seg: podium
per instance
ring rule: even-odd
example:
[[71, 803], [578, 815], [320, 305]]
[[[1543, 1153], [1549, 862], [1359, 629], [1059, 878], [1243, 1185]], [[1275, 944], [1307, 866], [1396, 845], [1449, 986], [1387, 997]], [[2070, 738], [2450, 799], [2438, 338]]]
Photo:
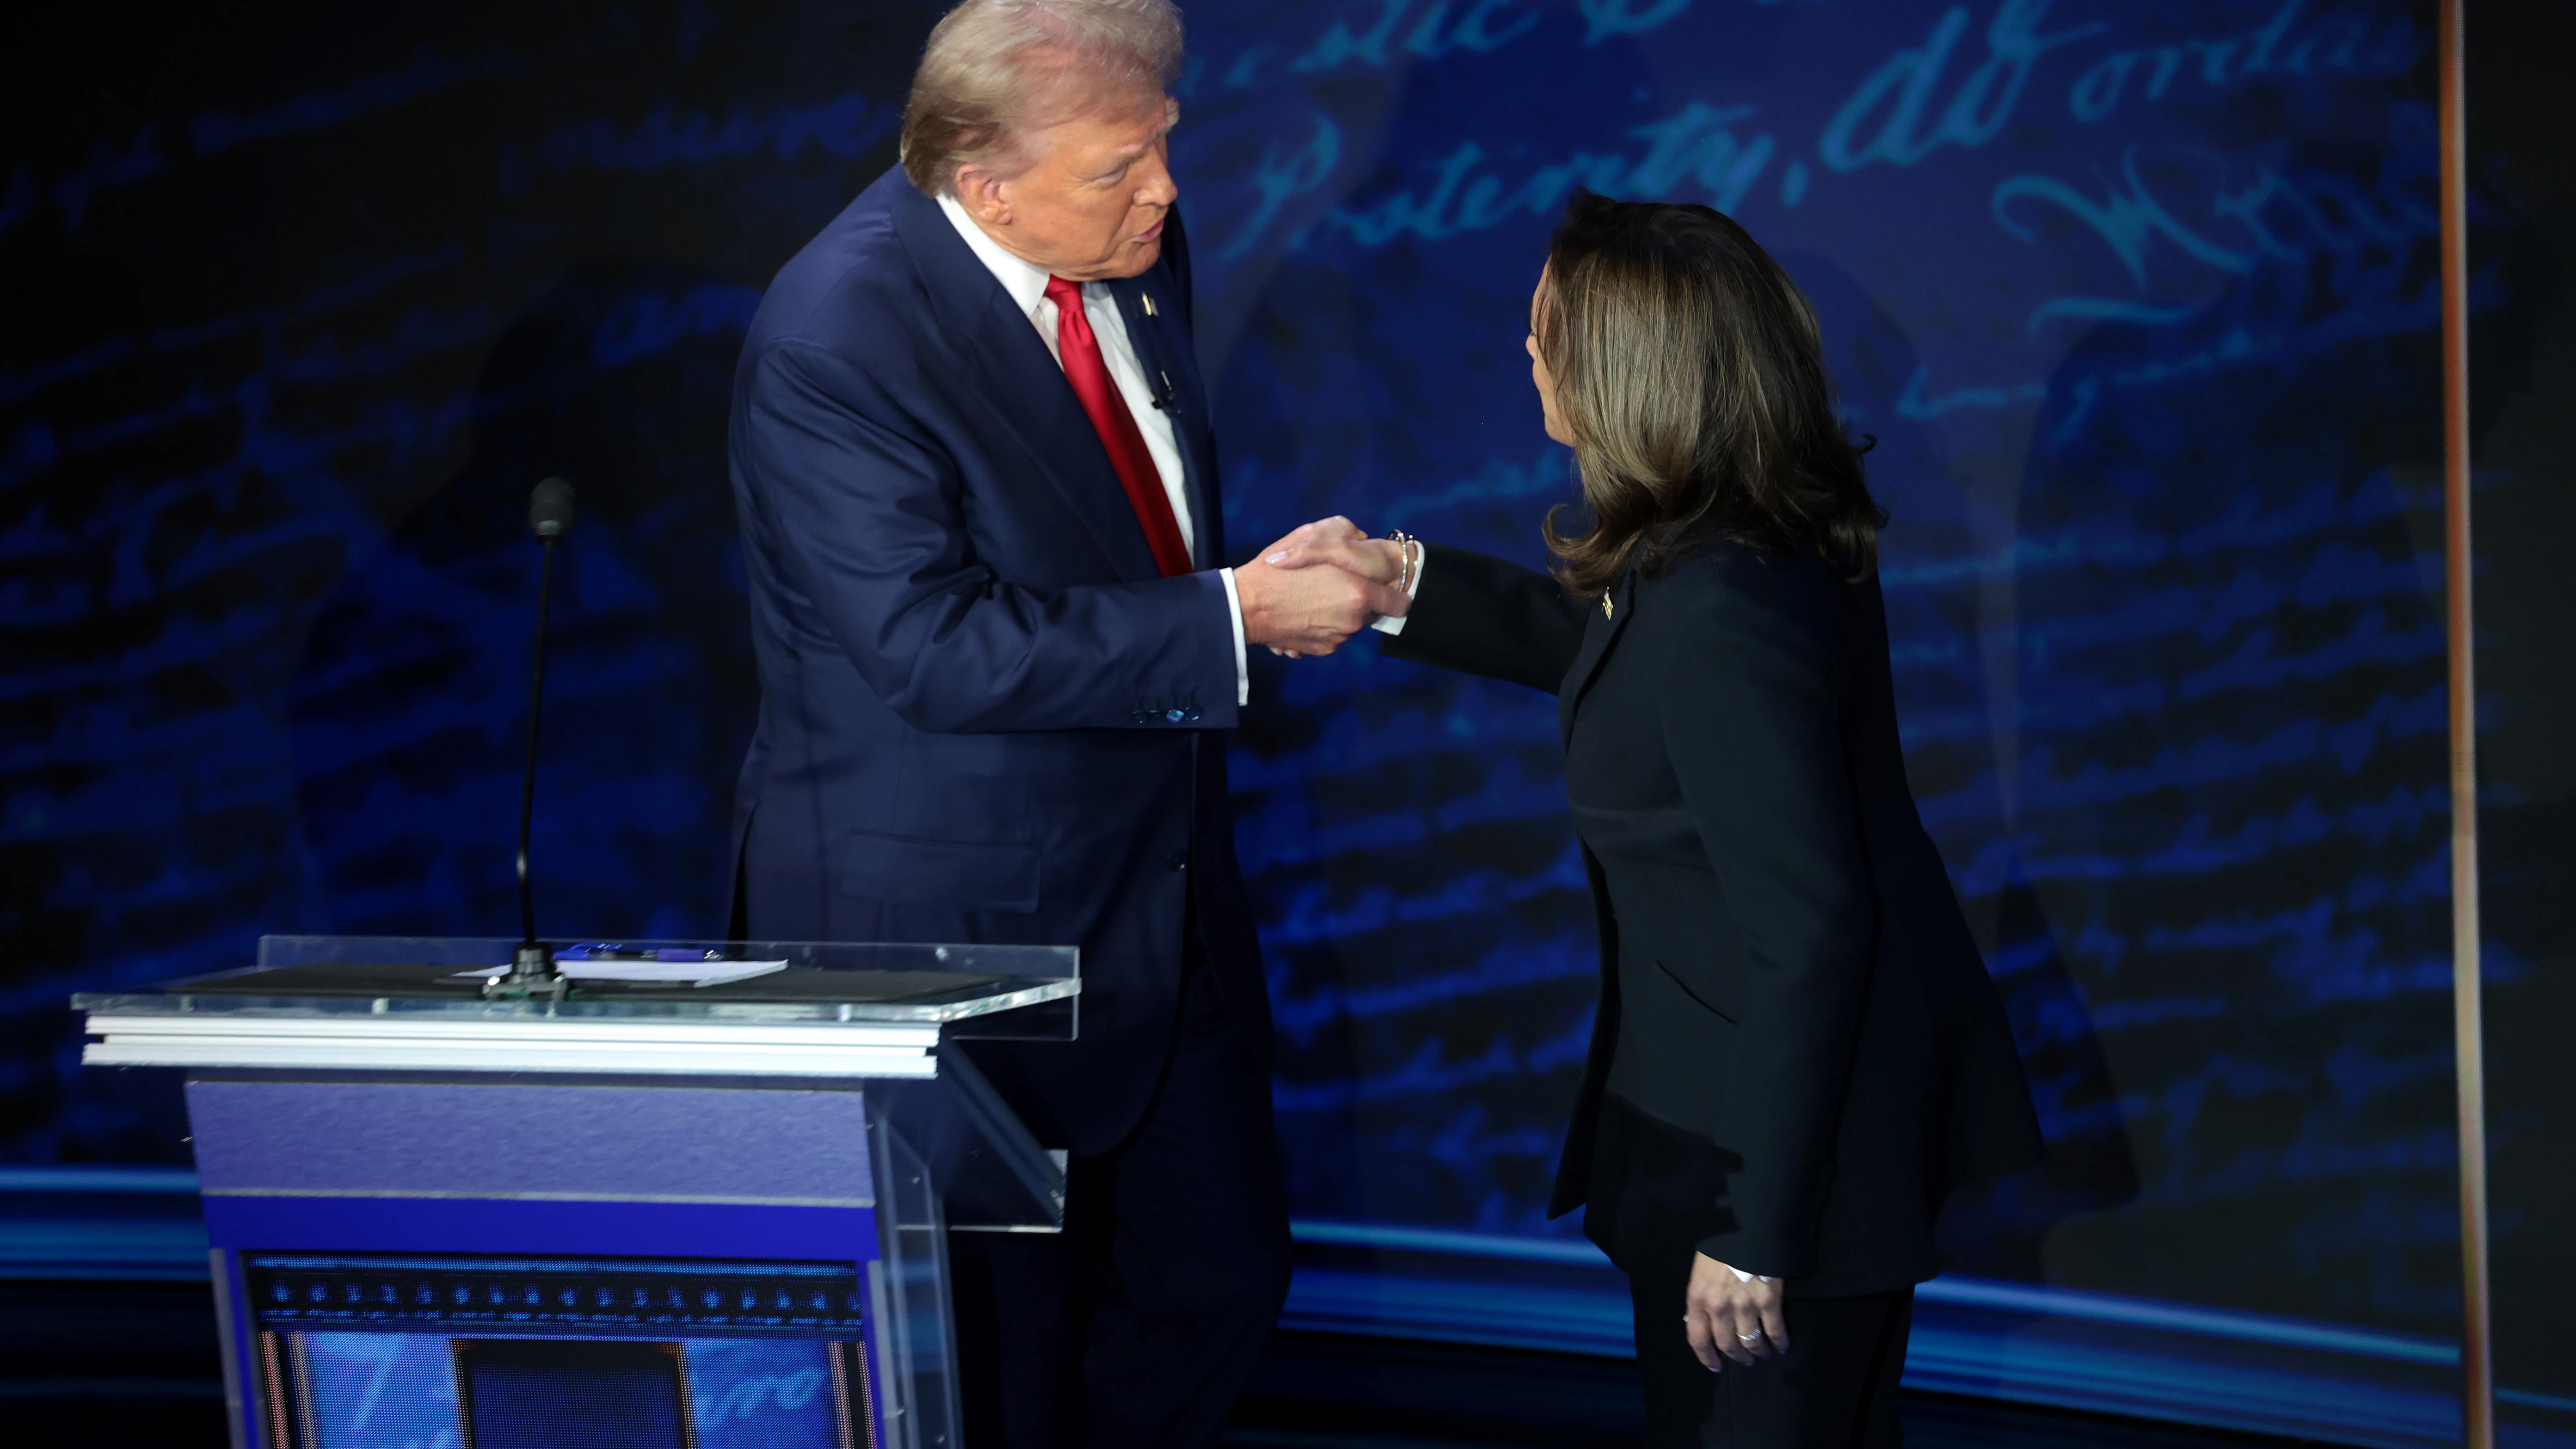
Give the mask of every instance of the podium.
[[557, 948], [571, 988], [555, 996], [494, 1000], [482, 980], [512, 959], [509, 940], [267, 936], [254, 967], [135, 994], [83, 994], [90, 1066], [180, 1067], [203, 1196], [234, 1446], [257, 1449], [454, 1444], [464, 1448], [953, 1449], [960, 1443], [944, 1242], [947, 1231], [1059, 1231], [1063, 1163], [1039, 1147], [954, 1043], [971, 1038], [1070, 1040], [1078, 1012], [1079, 961], [1072, 947], [594, 941]]

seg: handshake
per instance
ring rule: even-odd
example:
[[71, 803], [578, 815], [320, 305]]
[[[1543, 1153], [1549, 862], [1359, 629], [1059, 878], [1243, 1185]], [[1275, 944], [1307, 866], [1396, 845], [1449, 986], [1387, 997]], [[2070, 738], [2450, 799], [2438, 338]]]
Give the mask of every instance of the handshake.
[[1370, 538], [1347, 519], [1338, 516], [1304, 525], [1264, 549], [1254, 561], [1233, 571], [1247, 641], [1289, 657], [1327, 655], [1382, 616], [1404, 616], [1410, 600], [1401, 586], [1406, 561], [1397, 542]]

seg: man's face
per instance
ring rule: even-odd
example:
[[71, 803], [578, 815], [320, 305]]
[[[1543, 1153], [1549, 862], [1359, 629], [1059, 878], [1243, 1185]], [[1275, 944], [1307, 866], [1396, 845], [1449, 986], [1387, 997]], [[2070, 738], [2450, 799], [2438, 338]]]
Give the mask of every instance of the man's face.
[[1159, 256], [1162, 227], [1178, 193], [1168, 169], [1167, 135], [1177, 118], [1177, 103], [1158, 95], [1116, 104], [1048, 127], [1029, 138], [1035, 162], [1018, 175], [1003, 180], [972, 166], [961, 167], [956, 178], [959, 201], [1007, 251], [1074, 282], [1132, 277], [1151, 267]]

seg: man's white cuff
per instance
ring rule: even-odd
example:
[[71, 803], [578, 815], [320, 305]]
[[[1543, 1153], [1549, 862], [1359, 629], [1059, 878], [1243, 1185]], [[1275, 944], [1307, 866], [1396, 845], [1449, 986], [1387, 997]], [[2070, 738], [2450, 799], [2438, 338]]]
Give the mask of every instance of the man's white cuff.
[[1249, 680], [1244, 619], [1233, 568], [1226, 568], [1219, 571], [1229, 607], [1238, 682], [1238, 708], [1249, 705]]

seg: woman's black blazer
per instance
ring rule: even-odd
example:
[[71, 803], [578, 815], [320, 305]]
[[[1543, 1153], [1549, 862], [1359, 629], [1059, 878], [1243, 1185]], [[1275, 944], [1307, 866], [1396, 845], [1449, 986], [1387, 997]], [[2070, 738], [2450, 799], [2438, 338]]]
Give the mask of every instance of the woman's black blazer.
[[1571, 598], [1552, 577], [1473, 552], [1433, 546], [1405, 628], [1383, 642], [1388, 654], [1556, 692], [1566, 746], [1566, 786], [1599, 919], [1604, 982], [1587, 1066], [1549, 1212], [1561, 1216], [1586, 1200], [1596, 1123], [1616, 1052], [1632, 1104], [1717, 1145], [1734, 1225], [1701, 1249], [1744, 1270], [1801, 1280], [1807, 1293], [1887, 1292], [1933, 1276], [1932, 1217], [1952, 1186], [2037, 1162], [2040, 1142], [2025, 1077], [2000, 1002], [1909, 791], [1896, 724], [1883, 603], [1876, 579], [1848, 583], [1811, 552], [1785, 556], [1720, 542], [1650, 579], [1632, 569], [1606, 600]]

